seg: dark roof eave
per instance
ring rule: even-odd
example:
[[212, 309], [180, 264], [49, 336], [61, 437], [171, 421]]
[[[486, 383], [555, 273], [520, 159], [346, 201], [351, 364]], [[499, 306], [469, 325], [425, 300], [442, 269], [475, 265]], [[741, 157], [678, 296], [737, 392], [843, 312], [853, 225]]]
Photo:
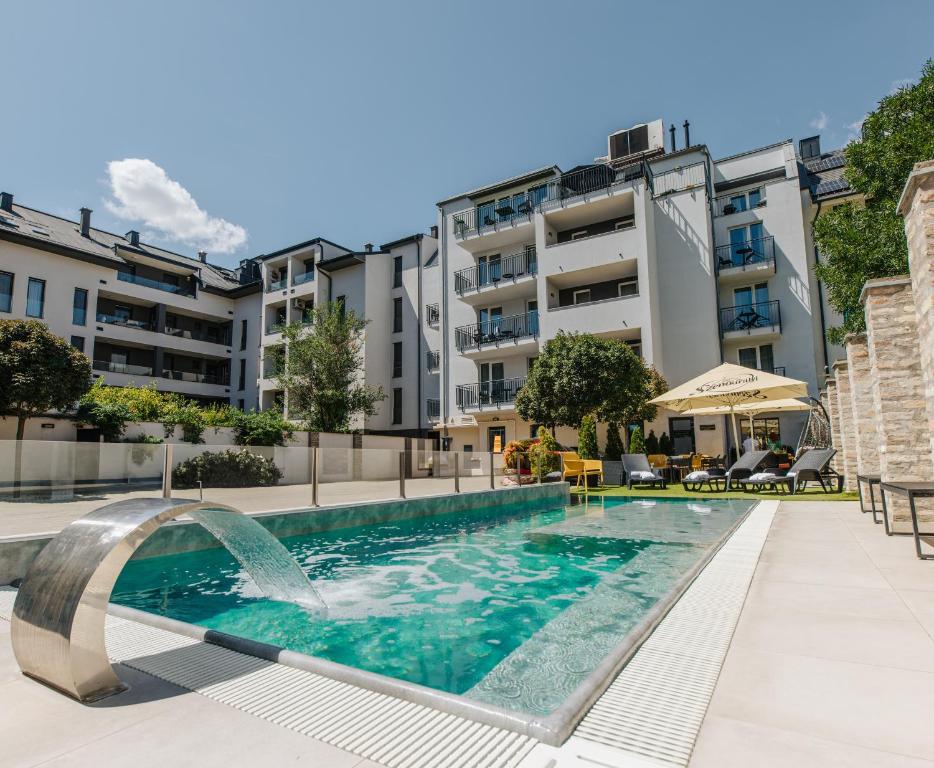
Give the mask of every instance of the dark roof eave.
[[344, 255], [320, 262], [316, 265], [318, 269], [327, 273], [359, 265], [364, 264], [366, 254], [356, 253], [349, 253]]
[[38, 237], [34, 237], [18, 232], [13, 232], [0, 227], [0, 239], [35, 248], [89, 263], [115, 269], [125, 262], [120, 261], [119, 257], [107, 258]]
[[303, 249], [317, 244], [324, 243], [343, 250], [348, 251], [352, 250], [341, 245], [322, 237], [316, 237], [309, 240], [288, 246], [267, 254], [261, 254], [255, 258], [258, 260], [265, 260], [287, 254], [294, 251]]
[[557, 165], [553, 165], [544, 167], [476, 189], [441, 200], [435, 204], [439, 207], [463, 198], [473, 198], [487, 195], [522, 184], [562, 173]]
[[406, 244], [410, 242], [415, 242], [422, 239], [426, 236], [420, 232], [416, 234], [410, 235], [381, 245], [380, 248], [383, 251], [387, 251], [395, 247]]

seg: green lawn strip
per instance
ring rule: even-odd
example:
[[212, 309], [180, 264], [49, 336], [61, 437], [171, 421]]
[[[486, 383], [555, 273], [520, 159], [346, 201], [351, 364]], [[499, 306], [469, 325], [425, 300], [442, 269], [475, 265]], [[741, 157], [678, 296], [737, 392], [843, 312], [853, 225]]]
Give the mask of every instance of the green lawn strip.
[[650, 498], [742, 499], [753, 500], [808, 501], [855, 501], [859, 498], [856, 492], [824, 493], [818, 486], [814, 487], [809, 486], [804, 491], [795, 494], [763, 493], [748, 493], [741, 491], [717, 492], [704, 491], [698, 492], [687, 491], [679, 484], [669, 486], [667, 489], [637, 488], [629, 489], [624, 486], [597, 487], [588, 489], [571, 487], [571, 492], [583, 496], [629, 497]]

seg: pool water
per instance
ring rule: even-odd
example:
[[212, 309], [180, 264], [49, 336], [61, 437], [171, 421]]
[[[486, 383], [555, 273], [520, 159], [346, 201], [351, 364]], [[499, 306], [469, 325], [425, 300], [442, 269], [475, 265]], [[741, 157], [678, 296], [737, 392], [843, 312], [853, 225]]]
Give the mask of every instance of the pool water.
[[712, 549], [751, 505], [742, 501], [650, 501], [606, 499], [604, 503], [548, 508], [514, 505], [321, 532], [281, 540], [311, 579], [330, 609], [325, 615], [264, 598], [226, 549], [213, 549], [129, 561], [111, 598], [114, 602], [531, 714], [544, 715], [554, 710], [677, 582]]

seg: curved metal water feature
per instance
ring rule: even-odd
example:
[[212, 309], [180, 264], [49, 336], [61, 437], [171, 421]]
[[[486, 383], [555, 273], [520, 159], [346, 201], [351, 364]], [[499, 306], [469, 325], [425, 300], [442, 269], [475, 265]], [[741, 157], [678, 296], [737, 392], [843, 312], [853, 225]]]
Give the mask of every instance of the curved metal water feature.
[[[254, 529], [256, 541], [266, 541], [265, 562], [252, 572], [242, 538], [228, 547], [269, 597], [323, 605], [306, 576], [280, 543], [251, 518], [226, 505], [182, 499], [144, 498], [113, 503], [102, 507], [66, 526], [36, 557], [21, 584], [14, 606], [11, 631], [14, 654], [23, 672], [79, 700], [91, 702], [126, 689], [108, 659], [105, 643], [105, 618], [110, 595], [125, 564], [144, 541], [164, 523], [186, 513], [203, 524], [224, 543], [222, 517], [230, 516], [241, 535], [245, 526]], [[271, 575], [269, 538], [292, 564], [282, 564], [286, 572], [278, 584], [269, 585]]]

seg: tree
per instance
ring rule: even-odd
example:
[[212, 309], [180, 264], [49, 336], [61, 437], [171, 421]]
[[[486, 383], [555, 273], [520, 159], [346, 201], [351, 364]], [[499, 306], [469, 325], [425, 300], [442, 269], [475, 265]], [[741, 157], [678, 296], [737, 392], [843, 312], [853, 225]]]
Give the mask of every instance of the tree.
[[52, 410], [64, 411], [72, 408], [92, 384], [90, 359], [63, 339], [51, 333], [44, 323], [34, 320], [1, 320], [0, 325], [0, 413], [17, 418], [16, 440], [23, 440], [27, 419]]
[[287, 394], [290, 416], [306, 421], [310, 430], [325, 432], [345, 432], [349, 430], [351, 419], [356, 415], [372, 416], [377, 412], [377, 404], [386, 398], [381, 387], [363, 384], [363, 346], [366, 321], [337, 303], [328, 303], [314, 307], [311, 326], [299, 323], [289, 325], [282, 331], [288, 349], [276, 378], [278, 384]]
[[667, 456], [671, 455], [673, 448], [673, 444], [667, 432], [663, 432], [659, 440], [659, 453]]
[[850, 142], [844, 150], [846, 159], [845, 177], [851, 188], [862, 196], [862, 203], [847, 202], [821, 213], [814, 222], [813, 231], [823, 262], [816, 267], [817, 274], [827, 287], [828, 300], [832, 307], [844, 316], [843, 326], [828, 329], [828, 340], [838, 344], [846, 333], [865, 330], [865, 318], [858, 298], [867, 279], [903, 274], [908, 271], [908, 252], [903, 222], [896, 212], [897, 203], [914, 163], [934, 157], [934, 60], [925, 62], [919, 82], [901, 88], [881, 100], [876, 110], [867, 115], [862, 125], [861, 137]]
[[645, 442], [643, 438], [643, 434], [641, 428], [637, 426], [633, 430], [630, 439], [629, 453], [634, 454], [646, 454], [646, 449]]
[[613, 413], [619, 403], [641, 392], [645, 387], [646, 366], [627, 344], [619, 340], [601, 338], [588, 334], [560, 332], [555, 337], [547, 341], [532, 370], [516, 398], [516, 407], [518, 415], [527, 421], [544, 424], [552, 428], [561, 425], [579, 427], [584, 416], [592, 414], [605, 421], [623, 421], [605, 416]]
[[633, 354], [638, 364], [637, 369], [624, 379], [620, 379], [613, 391], [613, 397], [605, 402], [598, 415], [603, 420], [623, 424], [629, 424], [635, 421], [653, 421], [657, 415], [658, 407], [648, 402], [669, 389], [667, 382], [655, 368]]
[[538, 434], [538, 441], [529, 447], [528, 452], [532, 474], [543, 477], [559, 468], [560, 464], [559, 447], [554, 437], [543, 427], [539, 427]]
[[608, 424], [606, 447], [604, 453], [605, 459], [612, 461], [620, 461], [624, 451], [618, 424], [612, 422]]
[[593, 414], [587, 414], [583, 418], [580, 424], [578, 435], [578, 455], [583, 459], [597, 459], [599, 456], [599, 451], [597, 443], [596, 420]]
[[645, 439], [645, 444], [646, 452], [651, 455], [659, 453], [659, 440], [651, 428], [648, 435]]

